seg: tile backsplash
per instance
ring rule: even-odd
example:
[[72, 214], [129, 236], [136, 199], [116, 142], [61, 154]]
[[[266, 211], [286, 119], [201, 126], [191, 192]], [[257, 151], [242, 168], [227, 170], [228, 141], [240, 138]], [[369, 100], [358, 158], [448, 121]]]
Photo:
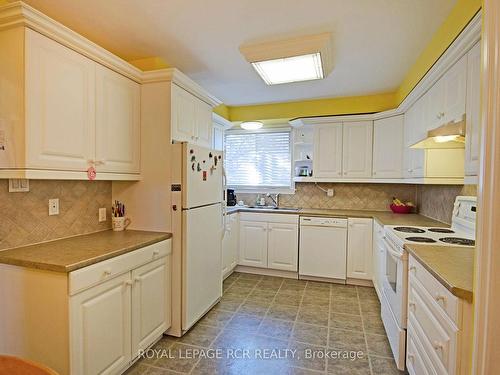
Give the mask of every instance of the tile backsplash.
[[[76, 235], [94, 232], [111, 228], [110, 211], [112, 198], [111, 193], [111, 181], [71, 181], [49, 180], [30, 180], [30, 191], [26, 193], [8, 193], [8, 180], [0, 180], [0, 250], [45, 241]], [[59, 215], [48, 216], [48, 201], [52, 198], [59, 198]], [[107, 207], [107, 221], [100, 223], [98, 222], [98, 207]]]
[[[404, 201], [411, 201], [416, 204], [418, 213], [446, 223], [451, 223], [452, 209], [456, 195], [477, 195], [477, 185], [425, 185], [389, 184], [321, 183], [317, 186], [312, 183], [296, 183], [296, 194], [281, 194], [279, 198], [279, 205], [285, 207], [335, 209], [389, 210], [389, 206], [394, 196]], [[258, 194], [248, 194], [238, 193], [237, 200], [243, 200], [246, 205], [254, 205]], [[325, 189], [334, 188], [334, 197], [329, 197], [319, 187]], [[267, 205], [271, 203], [270, 199], [266, 198]], [[262, 193], [261, 197], [266, 196]]]
[[419, 213], [428, 217], [447, 223], [451, 224], [453, 206], [456, 196], [460, 195], [471, 196], [477, 196], [477, 185], [465, 185], [461, 186], [445, 185], [419, 185], [417, 189], [417, 198], [419, 210]]
[[[342, 183], [319, 183], [317, 187], [314, 183], [295, 183], [296, 190], [295, 194], [280, 194], [279, 201], [280, 206], [288, 207], [309, 208], [338, 209], [389, 210], [389, 205], [393, 197], [395, 196], [402, 200], [416, 202], [416, 186], [405, 184], [364, 184]], [[237, 199], [242, 200], [247, 204], [255, 204], [257, 194], [237, 194]], [[328, 197], [326, 193], [319, 188], [325, 189], [334, 188], [334, 197]]]

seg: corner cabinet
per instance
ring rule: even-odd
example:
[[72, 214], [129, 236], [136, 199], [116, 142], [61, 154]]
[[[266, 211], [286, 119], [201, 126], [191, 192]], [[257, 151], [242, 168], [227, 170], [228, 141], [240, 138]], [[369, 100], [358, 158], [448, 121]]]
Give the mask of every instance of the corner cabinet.
[[373, 235], [372, 229], [373, 223], [373, 219], [361, 218], [348, 218], [347, 261], [347, 277], [353, 279], [372, 280], [372, 253], [373, 249], [372, 245]]
[[298, 268], [298, 215], [282, 214], [248, 213], [240, 213], [240, 227], [239, 256], [238, 265], [252, 267], [297, 272]]
[[134, 180], [140, 178], [140, 84], [103, 66], [75, 51], [29, 28], [17, 27], [1, 31], [0, 46], [2, 53], [10, 57], [1, 63], [0, 76], [2, 81], [12, 83], [1, 87], [5, 96], [9, 97], [8, 101], [0, 104], [1, 115], [0, 130], [3, 146], [0, 152], [0, 178], [32, 178], [87, 179], [86, 171], [91, 166], [95, 167], [98, 179]]
[[212, 107], [186, 90], [175, 84], [172, 84], [171, 94], [172, 106], [171, 135], [172, 141], [183, 142], [189, 142], [200, 146], [209, 148], [212, 147]]

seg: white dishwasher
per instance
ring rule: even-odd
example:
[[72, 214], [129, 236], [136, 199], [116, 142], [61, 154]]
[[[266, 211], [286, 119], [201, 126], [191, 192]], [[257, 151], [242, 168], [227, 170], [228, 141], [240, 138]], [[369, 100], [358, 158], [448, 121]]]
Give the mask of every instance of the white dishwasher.
[[342, 218], [322, 217], [300, 217], [300, 236], [299, 259], [299, 276], [305, 276], [334, 279], [346, 280], [347, 255], [347, 219]]

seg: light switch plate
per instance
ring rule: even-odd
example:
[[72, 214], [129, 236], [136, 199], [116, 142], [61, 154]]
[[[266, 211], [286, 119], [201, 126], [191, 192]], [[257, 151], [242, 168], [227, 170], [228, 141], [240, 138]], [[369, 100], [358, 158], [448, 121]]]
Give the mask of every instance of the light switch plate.
[[99, 222], [103, 222], [106, 221], [106, 209], [104, 206], [103, 208], [99, 208]]
[[58, 215], [59, 213], [59, 199], [57, 198], [53, 198], [55, 199], [49, 199], [49, 216]]
[[29, 192], [29, 179], [9, 179], [9, 192]]

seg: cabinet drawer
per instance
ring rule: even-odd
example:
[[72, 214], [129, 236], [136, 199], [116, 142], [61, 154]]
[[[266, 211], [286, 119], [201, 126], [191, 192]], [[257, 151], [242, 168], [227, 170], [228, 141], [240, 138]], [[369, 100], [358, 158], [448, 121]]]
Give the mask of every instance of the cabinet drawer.
[[409, 375], [437, 375], [437, 372], [434, 367], [427, 353], [421, 343], [419, 337], [418, 337], [412, 324], [408, 322], [407, 331], [407, 359], [406, 363]]
[[435, 304], [434, 300], [427, 296], [425, 291], [418, 281], [414, 279], [410, 281], [409, 294], [409, 306], [408, 310], [409, 320], [415, 328], [420, 328], [423, 335], [422, 340], [428, 344], [430, 358], [434, 360], [437, 365], [442, 365], [450, 374], [454, 373], [456, 360], [458, 334], [458, 330], [445, 314]]
[[131, 270], [143, 264], [170, 254], [171, 250], [171, 240], [165, 240], [113, 258], [95, 264], [69, 273], [69, 294], [73, 295], [89, 287], [110, 279], [118, 275]]
[[240, 220], [245, 221], [263, 222], [282, 223], [289, 223], [294, 224], [294, 223], [298, 225], [299, 216], [294, 214], [274, 214], [262, 213], [244, 212], [240, 212]]
[[437, 279], [433, 276], [412, 256], [410, 256], [409, 263], [409, 271], [410, 279], [415, 278], [419, 281], [429, 295], [434, 301], [436, 306], [446, 313], [446, 314], [458, 327], [460, 324], [459, 303], [459, 299], [448, 291]]

